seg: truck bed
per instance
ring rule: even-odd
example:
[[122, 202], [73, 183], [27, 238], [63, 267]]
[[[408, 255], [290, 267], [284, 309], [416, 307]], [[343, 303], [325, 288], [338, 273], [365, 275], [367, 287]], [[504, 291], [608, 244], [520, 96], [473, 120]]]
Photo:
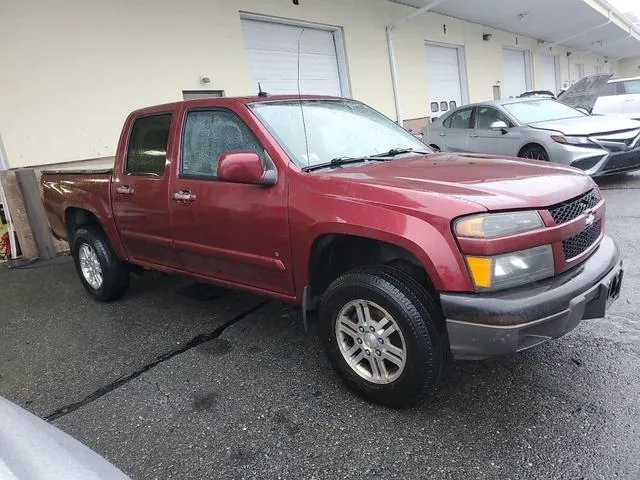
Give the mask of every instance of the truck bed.
[[46, 170], [42, 172], [41, 181], [43, 193], [43, 200], [51, 230], [56, 238], [68, 240], [65, 217], [73, 208], [88, 211], [103, 221], [112, 220], [110, 196], [110, 189], [112, 169], [64, 169], [62, 170]]
[[113, 168], [103, 168], [101, 169], [66, 169], [48, 170], [44, 170], [40, 173], [43, 175], [74, 175], [97, 174], [110, 174], [113, 172]]

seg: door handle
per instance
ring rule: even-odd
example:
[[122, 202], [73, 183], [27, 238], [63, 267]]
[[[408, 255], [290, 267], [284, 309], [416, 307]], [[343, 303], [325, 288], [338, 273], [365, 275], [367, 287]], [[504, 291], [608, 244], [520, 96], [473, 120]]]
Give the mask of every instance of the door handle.
[[446, 133], [442, 132], [438, 134], [440, 135], [439, 136], [443, 137], [446, 136]]
[[134, 193], [134, 189], [131, 187], [127, 185], [123, 185], [116, 188], [116, 193], [117, 193], [121, 195], [131, 195]]
[[174, 193], [172, 197], [174, 201], [183, 202], [194, 202], [196, 199], [196, 195], [191, 192], [192, 191], [186, 190], [181, 190], [181, 191]]
[[470, 139], [471, 138], [476, 138], [480, 136], [477, 134], [469, 134]]

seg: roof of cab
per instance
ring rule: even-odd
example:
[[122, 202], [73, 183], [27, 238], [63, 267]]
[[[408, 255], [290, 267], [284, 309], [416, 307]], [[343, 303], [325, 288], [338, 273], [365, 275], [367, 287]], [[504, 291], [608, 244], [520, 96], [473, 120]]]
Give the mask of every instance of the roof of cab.
[[223, 97], [216, 97], [188, 100], [155, 105], [138, 109], [132, 112], [132, 115], [138, 116], [142, 115], [173, 111], [178, 109], [183, 105], [189, 108], [213, 107], [227, 105], [235, 103], [246, 104], [298, 100], [345, 100], [341, 97], [318, 95], [268, 95], [266, 96]]

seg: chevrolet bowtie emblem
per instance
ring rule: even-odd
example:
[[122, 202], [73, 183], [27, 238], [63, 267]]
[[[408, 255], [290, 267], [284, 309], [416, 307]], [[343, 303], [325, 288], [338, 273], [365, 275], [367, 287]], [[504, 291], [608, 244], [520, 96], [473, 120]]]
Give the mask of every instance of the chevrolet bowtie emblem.
[[595, 216], [594, 212], [591, 211], [587, 213], [586, 220], [586, 225], [589, 226], [593, 224], [595, 220]]

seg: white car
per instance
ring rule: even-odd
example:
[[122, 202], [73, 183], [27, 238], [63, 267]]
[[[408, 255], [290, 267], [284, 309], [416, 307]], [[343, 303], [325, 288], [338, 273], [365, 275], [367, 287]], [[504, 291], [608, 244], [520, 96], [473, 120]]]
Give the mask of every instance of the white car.
[[99, 455], [52, 425], [5, 399], [0, 396], [0, 480], [130, 480], [130, 478]]
[[610, 80], [599, 93], [599, 95], [593, 107], [592, 114], [618, 115], [640, 120], [640, 77], [633, 78], [627, 78]]

